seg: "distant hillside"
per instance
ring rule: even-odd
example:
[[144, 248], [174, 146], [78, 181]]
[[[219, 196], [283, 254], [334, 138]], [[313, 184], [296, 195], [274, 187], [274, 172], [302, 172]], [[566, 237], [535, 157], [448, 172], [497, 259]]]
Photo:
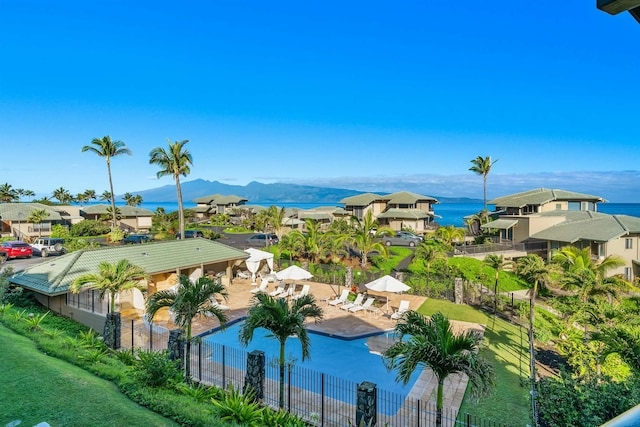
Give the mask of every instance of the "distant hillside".
[[[250, 204], [285, 203], [336, 203], [344, 198], [364, 193], [364, 191], [278, 183], [270, 184], [265, 184], [257, 182], [251, 182], [245, 186], [224, 184], [217, 181], [210, 181], [198, 179], [181, 183], [184, 202], [190, 202], [196, 198], [212, 194], [235, 195], [247, 198]], [[153, 189], [131, 192], [142, 196], [144, 202], [169, 202], [176, 201], [176, 190], [174, 185], [167, 185]], [[440, 202], [449, 203], [478, 203], [477, 199], [461, 198], [442, 198], [425, 194], [435, 198]]]

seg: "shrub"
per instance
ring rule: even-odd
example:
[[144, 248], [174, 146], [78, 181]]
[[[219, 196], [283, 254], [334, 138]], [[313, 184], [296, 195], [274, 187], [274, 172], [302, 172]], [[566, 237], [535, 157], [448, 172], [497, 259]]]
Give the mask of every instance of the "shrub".
[[113, 243], [117, 243], [122, 241], [124, 238], [124, 231], [120, 229], [113, 229], [109, 234], [109, 241]]
[[221, 419], [227, 421], [236, 422], [245, 426], [254, 427], [258, 427], [263, 426], [263, 413], [265, 409], [260, 407], [259, 403], [255, 401], [255, 393], [251, 390], [247, 390], [243, 395], [239, 390], [230, 386], [226, 394], [224, 394], [221, 400], [212, 400], [213, 404], [217, 409]]
[[68, 228], [58, 224], [54, 224], [52, 227], [51, 236], [49, 237], [56, 238], [61, 238], [68, 239], [72, 236]]
[[167, 350], [159, 351], [154, 351], [138, 350], [137, 354], [138, 360], [132, 369], [132, 373], [135, 379], [141, 384], [153, 387], [165, 387], [168, 385], [182, 380], [182, 372], [179, 361], [174, 361], [169, 359], [169, 353]]
[[70, 232], [71, 236], [77, 237], [90, 236], [97, 236], [106, 234], [110, 232], [110, 227], [106, 225], [100, 221], [92, 220], [84, 220], [79, 223], [71, 225]]

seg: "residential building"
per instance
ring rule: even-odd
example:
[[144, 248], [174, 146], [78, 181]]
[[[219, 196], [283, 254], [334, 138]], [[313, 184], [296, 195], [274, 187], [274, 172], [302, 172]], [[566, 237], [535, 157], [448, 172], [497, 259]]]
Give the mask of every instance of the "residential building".
[[[126, 205], [116, 207], [117, 219], [117, 226], [127, 232], [150, 232], [152, 225], [152, 220], [154, 212], [143, 208]], [[111, 205], [105, 204], [98, 204], [94, 205], [90, 205], [80, 208], [80, 215], [86, 219], [93, 220], [98, 220], [111, 221]]]
[[196, 212], [196, 216], [200, 218], [208, 218], [215, 214], [223, 214], [227, 213], [234, 208], [245, 205], [248, 199], [240, 196], [232, 195], [227, 195], [213, 194], [194, 199], [193, 201], [197, 206], [191, 209]]

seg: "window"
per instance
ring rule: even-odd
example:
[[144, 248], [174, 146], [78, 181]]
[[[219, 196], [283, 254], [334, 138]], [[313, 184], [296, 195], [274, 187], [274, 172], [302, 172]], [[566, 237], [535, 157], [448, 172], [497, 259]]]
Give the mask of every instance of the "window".
[[626, 238], [625, 241], [625, 249], [633, 249], [633, 240], [630, 238]]
[[605, 246], [602, 244], [598, 244], [598, 256], [603, 257], [605, 256]]
[[581, 208], [581, 203], [579, 202], [570, 202], [572, 201], [568, 202], [568, 210], [573, 211], [579, 211]]
[[625, 267], [624, 272], [624, 276], [626, 280], [631, 281], [632, 279], [632, 269], [629, 267]]

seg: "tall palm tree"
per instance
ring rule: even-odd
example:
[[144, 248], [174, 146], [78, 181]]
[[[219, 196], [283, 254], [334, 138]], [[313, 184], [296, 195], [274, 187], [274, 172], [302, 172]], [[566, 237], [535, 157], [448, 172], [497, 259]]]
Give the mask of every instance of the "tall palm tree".
[[531, 389], [532, 393], [532, 413], [537, 425], [537, 403], [534, 395], [536, 379], [535, 340], [534, 322], [535, 318], [535, 303], [539, 287], [544, 287], [553, 282], [553, 275], [556, 271], [554, 264], [548, 264], [539, 256], [535, 254], [530, 254], [522, 258], [518, 259], [516, 266], [516, 272], [532, 286], [529, 294], [530, 298], [529, 329], [530, 374]]
[[168, 139], [169, 146], [167, 151], [159, 146], [150, 151], [150, 164], [154, 164], [160, 167], [160, 171], [157, 172], [158, 179], [164, 176], [172, 176], [176, 183], [176, 187], [178, 203], [179, 227], [180, 238], [184, 238], [185, 223], [180, 180], [181, 175], [185, 177], [190, 173], [190, 167], [193, 163], [192, 156], [188, 150], [184, 149], [184, 145], [189, 142], [187, 140], [172, 142]]
[[99, 199], [102, 201], [110, 201], [111, 199], [111, 195], [112, 193], [106, 190], [100, 195]]
[[42, 235], [42, 230], [41, 223], [51, 215], [44, 209], [35, 209], [31, 212], [27, 218], [27, 222], [39, 225], [38, 229], [40, 238]]
[[24, 196], [30, 198], [28, 197], [33, 198], [35, 196], [35, 192], [31, 190], [26, 189], [25, 191], [24, 189]]
[[10, 184], [6, 183], [0, 185], [0, 202], [9, 203], [19, 199], [19, 196], [17, 190], [13, 188]]
[[361, 220], [356, 217], [352, 217], [352, 222], [354, 225], [354, 231], [352, 243], [360, 252], [361, 256], [361, 267], [366, 267], [368, 263], [368, 253], [372, 251], [377, 251], [384, 257], [388, 257], [388, 250], [380, 239], [386, 235], [393, 235], [394, 231], [387, 227], [380, 227], [378, 221], [374, 218], [371, 210], [368, 210]]
[[490, 156], [485, 157], [479, 156], [474, 159], [470, 161], [473, 165], [469, 170], [483, 177], [484, 199], [484, 207], [485, 217], [487, 214], [487, 194], [486, 187], [487, 177], [492, 167], [498, 160], [492, 161]]
[[283, 222], [286, 216], [286, 211], [284, 207], [279, 208], [273, 205], [268, 208], [268, 222], [272, 228], [274, 232], [280, 241], [281, 235]]
[[310, 341], [305, 325], [305, 319], [310, 318], [316, 322], [323, 318], [323, 310], [317, 305], [313, 295], [307, 295], [290, 302], [285, 298], [276, 299], [266, 294], [258, 294], [254, 297], [246, 318], [239, 332], [239, 340], [245, 347], [252, 339], [256, 329], [263, 328], [271, 332], [272, 336], [280, 343], [279, 368], [280, 379], [279, 400], [279, 407], [284, 408], [285, 351], [285, 345], [288, 338], [292, 336], [297, 336], [301, 344], [303, 361], [309, 358]]
[[486, 394], [494, 383], [494, 368], [478, 353], [481, 337], [476, 331], [470, 330], [458, 335], [454, 334], [449, 321], [442, 313], [438, 312], [432, 315], [430, 319], [414, 311], [408, 311], [395, 327], [396, 339], [394, 344], [384, 352], [383, 361], [389, 370], [397, 370], [397, 380], [407, 384], [413, 372], [420, 366], [430, 367], [438, 381], [436, 407], [436, 426], [442, 426], [442, 418], [444, 381], [450, 375], [456, 373], [465, 373], [469, 378], [472, 393], [479, 396]]
[[83, 203], [87, 202], [89, 199], [86, 193], [82, 192], [84, 193], [78, 193], [74, 198], [76, 202], [80, 203], [81, 208], [83, 205]]
[[136, 289], [144, 293], [146, 292], [146, 286], [141, 281], [147, 279], [147, 275], [145, 271], [142, 267], [132, 264], [125, 258], [114, 263], [110, 263], [106, 261], [101, 262], [98, 266], [98, 272], [87, 273], [78, 277], [71, 283], [70, 288], [71, 292], [75, 293], [79, 293], [82, 288], [86, 286], [97, 289], [101, 299], [108, 293], [110, 301], [110, 311], [105, 322], [103, 337], [106, 345], [117, 350], [120, 346], [120, 335], [119, 331], [120, 319], [120, 313], [116, 311], [115, 299], [118, 294]]
[[190, 369], [192, 334], [192, 323], [195, 318], [205, 316], [214, 316], [219, 322], [222, 328], [226, 325], [227, 317], [223, 310], [215, 303], [218, 297], [227, 298], [226, 288], [219, 282], [203, 276], [192, 282], [187, 275], [180, 275], [178, 290], [164, 290], [156, 292], [149, 297], [146, 304], [147, 320], [152, 321], [157, 312], [163, 308], [168, 308], [175, 313], [175, 322], [184, 332], [186, 336], [186, 351], [184, 363], [186, 381], [191, 381]]
[[73, 198], [69, 191], [63, 187], [59, 187], [53, 191], [52, 196], [59, 201], [60, 204], [65, 204], [69, 203], [72, 199]]
[[85, 195], [87, 201], [89, 201], [97, 199], [96, 191], [92, 189], [88, 189], [84, 191], [84, 195]]
[[320, 222], [307, 218], [305, 221], [305, 228], [306, 232], [304, 233], [299, 230], [294, 230], [288, 234], [289, 238], [292, 239], [291, 246], [293, 248], [301, 248], [303, 255], [316, 264], [322, 256], [324, 256], [326, 249], [326, 238], [320, 228]]
[[[125, 143], [121, 141], [112, 141], [110, 136], [108, 135], [101, 138], [94, 138], [91, 143], [93, 145], [84, 145], [81, 150], [83, 152], [89, 151], [94, 153], [101, 157], [105, 158], [107, 166], [109, 182], [109, 197], [111, 201], [112, 213], [112, 226], [115, 230], [117, 226], [115, 199], [111, 171], [111, 159], [116, 156], [127, 154], [128, 155], [132, 154], [131, 150], [127, 148]], [[106, 192], [102, 194], [105, 195]]]
[[293, 258], [298, 256], [303, 249], [304, 245], [303, 238], [304, 236], [299, 233], [291, 232], [283, 236], [282, 237], [279, 242], [280, 247], [289, 254], [290, 263], [292, 263]]
[[495, 271], [494, 296], [494, 315], [497, 310], [497, 302], [498, 288], [499, 276], [501, 271], [507, 271], [512, 270], [515, 265], [512, 260], [506, 260], [503, 255], [492, 254], [488, 254], [483, 261], [484, 264], [494, 269]]

